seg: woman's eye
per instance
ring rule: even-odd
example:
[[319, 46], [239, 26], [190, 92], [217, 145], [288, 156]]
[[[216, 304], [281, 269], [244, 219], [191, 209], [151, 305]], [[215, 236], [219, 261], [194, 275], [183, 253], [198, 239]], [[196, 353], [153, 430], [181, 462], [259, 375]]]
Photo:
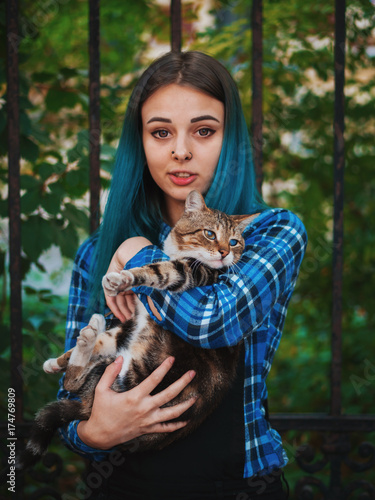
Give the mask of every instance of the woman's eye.
[[216, 238], [216, 234], [212, 231], [208, 230], [204, 230], [204, 235], [210, 240], [215, 240]]
[[238, 240], [234, 239], [231, 239], [229, 242], [230, 246], [236, 246], [238, 244]]
[[157, 138], [167, 138], [169, 134], [170, 133], [166, 130], [159, 130], [152, 132], [152, 135]]
[[206, 137], [212, 135], [215, 131], [209, 128], [202, 128], [201, 130], [200, 128], [198, 132], [201, 137]]

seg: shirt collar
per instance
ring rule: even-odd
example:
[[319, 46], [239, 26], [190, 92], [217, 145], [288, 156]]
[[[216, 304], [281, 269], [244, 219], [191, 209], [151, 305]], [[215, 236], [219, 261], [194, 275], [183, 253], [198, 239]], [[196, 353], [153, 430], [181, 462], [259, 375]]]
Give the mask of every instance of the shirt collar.
[[159, 240], [159, 244], [162, 245], [169, 234], [171, 230], [171, 228], [168, 224], [163, 221], [162, 221], [160, 225]]

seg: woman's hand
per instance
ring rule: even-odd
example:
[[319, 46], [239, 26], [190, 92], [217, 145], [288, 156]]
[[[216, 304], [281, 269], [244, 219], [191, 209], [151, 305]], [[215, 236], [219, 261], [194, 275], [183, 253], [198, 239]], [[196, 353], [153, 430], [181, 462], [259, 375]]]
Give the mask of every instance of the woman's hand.
[[162, 380], [173, 364], [175, 358], [169, 357], [140, 384], [136, 387], [124, 393], [118, 393], [112, 390], [111, 386], [121, 369], [123, 360], [120, 356], [110, 365], [106, 369], [95, 389], [95, 396], [91, 415], [88, 421], [82, 421], [78, 424], [77, 431], [81, 440], [89, 446], [98, 449], [108, 449], [121, 443], [129, 441], [144, 434], [166, 432], [172, 432], [185, 426], [187, 422], [177, 422], [165, 423], [171, 420], [177, 418], [195, 403], [196, 398], [192, 398], [173, 407], [161, 408], [165, 404], [172, 400], [187, 386], [195, 375], [194, 371], [188, 372], [175, 382], [158, 394], [151, 396], [150, 394]]
[[[107, 273], [112, 272], [120, 272], [124, 267], [127, 262], [143, 248], [151, 244], [149, 240], [143, 237], [134, 237], [126, 240], [122, 243], [116, 251], [110, 263]], [[124, 322], [132, 317], [135, 307], [135, 297], [133, 291], [128, 291], [124, 292], [120, 292], [116, 297], [110, 297], [109, 295], [105, 295], [107, 305], [118, 319], [122, 322]]]

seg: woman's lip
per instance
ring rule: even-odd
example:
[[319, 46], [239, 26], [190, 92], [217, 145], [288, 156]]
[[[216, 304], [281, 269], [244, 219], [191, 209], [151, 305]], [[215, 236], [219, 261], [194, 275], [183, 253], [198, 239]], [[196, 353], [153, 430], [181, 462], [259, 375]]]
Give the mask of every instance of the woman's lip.
[[[178, 177], [174, 174], [178, 172], [173, 173], [173, 172], [168, 174], [171, 181], [175, 184], [179, 186], [185, 186], [191, 183], [197, 178], [197, 174], [192, 174], [188, 172], [182, 172], [185, 173], [189, 173], [189, 177]], [[183, 173], [180, 171], [179, 171], [179, 172]]]

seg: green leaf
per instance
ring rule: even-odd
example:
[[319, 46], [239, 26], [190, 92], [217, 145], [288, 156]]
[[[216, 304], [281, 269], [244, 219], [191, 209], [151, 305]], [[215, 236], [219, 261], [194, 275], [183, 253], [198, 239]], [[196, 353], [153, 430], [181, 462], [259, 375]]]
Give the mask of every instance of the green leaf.
[[79, 241], [77, 232], [74, 227], [70, 222], [66, 228], [55, 231], [56, 239], [56, 243], [60, 248], [62, 255], [71, 259], [74, 259], [78, 247]]
[[37, 171], [42, 180], [44, 181], [54, 174], [60, 175], [65, 171], [66, 167], [63, 163], [58, 162], [53, 164], [44, 162], [37, 166]]
[[36, 144], [31, 140], [27, 137], [23, 136], [21, 136], [20, 141], [20, 145], [21, 157], [28, 161], [33, 163], [34, 162], [38, 159], [39, 153], [39, 148], [37, 144]]
[[53, 73], [46, 71], [39, 71], [41, 72], [36, 72], [32, 74], [32, 78], [34, 82], [38, 82], [43, 83], [55, 80], [56, 79], [56, 75]]
[[19, 100], [19, 104], [20, 110], [31, 109], [33, 108], [33, 106], [29, 99], [24, 95], [20, 95]]
[[0, 134], [5, 128], [7, 120], [6, 113], [4, 108], [0, 109]]
[[50, 137], [48, 131], [43, 128], [37, 123], [34, 121], [32, 121], [29, 135], [38, 143], [42, 145], [50, 145], [54, 143]]
[[40, 188], [41, 184], [40, 180], [33, 176], [25, 174], [24, 174], [20, 176], [20, 181], [21, 189], [27, 189], [25, 190]]
[[79, 99], [75, 92], [71, 91], [69, 88], [65, 89], [59, 89], [51, 88], [48, 92], [45, 102], [48, 110], [55, 113], [64, 108], [74, 108], [79, 101]]
[[27, 214], [34, 212], [39, 206], [41, 200], [40, 191], [36, 189], [34, 189], [27, 191], [21, 198], [21, 209], [22, 213]]
[[20, 114], [20, 133], [26, 136], [30, 135], [31, 129], [31, 121], [27, 114], [22, 112]]
[[74, 226], [79, 227], [83, 229], [87, 232], [89, 228], [89, 218], [87, 212], [87, 210], [79, 209], [74, 205], [70, 203], [67, 203], [63, 212], [63, 216], [69, 220]]
[[0, 251], [0, 275], [2, 275], [4, 273], [5, 269], [5, 261], [6, 253], [1, 250]]
[[41, 255], [43, 251], [47, 250], [54, 242], [53, 239], [53, 231], [51, 231], [51, 222], [44, 219], [38, 216], [30, 216], [27, 221], [22, 221], [22, 247], [27, 256], [35, 263]]
[[116, 148], [107, 144], [103, 144], [101, 147], [101, 157], [108, 157], [108, 155], [111, 159], [114, 158], [114, 157], [116, 153]]
[[89, 156], [86, 155], [81, 157], [78, 163], [78, 166], [81, 172], [85, 171], [85, 175], [89, 175], [89, 171], [90, 165]]
[[68, 159], [69, 163], [72, 163], [77, 161], [77, 160], [81, 161], [83, 158], [87, 158], [89, 151], [88, 143], [85, 143], [81, 141], [68, 151]]
[[67, 192], [64, 186], [64, 184], [62, 180], [59, 180], [55, 182], [48, 185], [49, 189], [54, 195], [59, 197], [62, 198], [65, 194], [66, 196]]
[[82, 196], [88, 190], [89, 184], [89, 177], [88, 172], [84, 169], [78, 169], [72, 170], [67, 173], [63, 180], [65, 188], [69, 195], [75, 198]]
[[60, 68], [60, 74], [66, 79], [77, 76], [77, 69], [75, 68], [70, 68], [66, 67], [64, 68]]
[[48, 213], [52, 215], [56, 215], [60, 212], [61, 208], [61, 198], [53, 194], [45, 193], [42, 198], [41, 202], [42, 206]]

